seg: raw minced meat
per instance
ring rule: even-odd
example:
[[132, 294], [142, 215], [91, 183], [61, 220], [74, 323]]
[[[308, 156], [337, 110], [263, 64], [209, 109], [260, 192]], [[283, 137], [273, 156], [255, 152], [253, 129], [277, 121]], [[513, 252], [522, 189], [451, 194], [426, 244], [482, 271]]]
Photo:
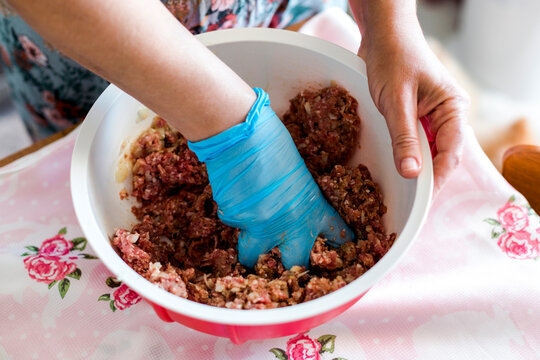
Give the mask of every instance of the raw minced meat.
[[[237, 309], [260, 309], [281, 307], [296, 304], [318, 298], [344, 286], [363, 274], [387, 252], [395, 240], [395, 234], [387, 235], [382, 224], [382, 217], [386, 211], [380, 191], [365, 166], [350, 167], [345, 165], [358, 145], [360, 122], [357, 112], [357, 101], [346, 91], [336, 85], [317, 91], [303, 91], [290, 101], [290, 107], [283, 119], [308, 167], [325, 196], [355, 233], [357, 241], [344, 243], [338, 249], [326, 245], [326, 239], [320, 236], [316, 239], [310, 255], [310, 269], [296, 266], [287, 271], [281, 262], [281, 254], [278, 247], [260, 256], [254, 269], [247, 269], [238, 262], [237, 243], [239, 230], [224, 225], [219, 219], [205, 167], [189, 149], [183, 136], [169, 127], [163, 119], [156, 117], [151, 127], [141, 134], [131, 149], [131, 157], [133, 180], [131, 194], [139, 203], [132, 210], [139, 222], [129, 231], [119, 228], [112, 238], [112, 244], [128, 265], [144, 277], [158, 286], [178, 296], [209, 305]], [[124, 199], [127, 195], [123, 190], [121, 195]]]
[[378, 186], [372, 179], [368, 169], [363, 165], [352, 167], [339, 165], [335, 165], [331, 172], [328, 174], [320, 176], [316, 179], [319, 186], [331, 205], [336, 209], [343, 219], [353, 230], [358, 239], [368, 239], [370, 244], [374, 242], [369, 237], [377, 238], [377, 245], [373, 244], [376, 257], [378, 259], [385, 254], [393, 243], [395, 238], [395, 234], [389, 235], [385, 235], [384, 227], [382, 223], [382, 216], [386, 213], [387, 209], [383, 202], [383, 198]]
[[301, 155], [312, 174], [319, 174], [328, 172], [337, 164], [345, 164], [349, 159], [357, 146], [360, 126], [360, 119], [357, 113], [358, 103], [351, 95], [342, 88], [337, 86], [330, 86], [318, 91], [303, 90], [290, 101], [290, 107], [283, 117], [283, 122], [288, 129]]
[[181, 277], [179, 273], [172, 265], [168, 264], [166, 269], [162, 271], [161, 269], [162, 267], [161, 263], [158, 262], [154, 263], [150, 263], [148, 273], [148, 279], [155, 284], [167, 291], [173, 294], [184, 298], [188, 298], [188, 294], [185, 282]]

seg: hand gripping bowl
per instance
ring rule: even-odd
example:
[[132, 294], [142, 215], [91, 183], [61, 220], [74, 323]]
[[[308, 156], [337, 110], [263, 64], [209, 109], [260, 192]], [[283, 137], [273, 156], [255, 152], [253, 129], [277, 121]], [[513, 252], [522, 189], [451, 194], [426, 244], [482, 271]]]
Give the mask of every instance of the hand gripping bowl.
[[270, 310], [237, 310], [213, 307], [184, 299], [167, 292], [147, 281], [128, 266], [112, 248], [109, 239], [116, 227], [131, 228], [135, 220], [130, 211], [131, 203], [119, 199], [119, 192], [124, 185], [114, 181], [119, 160], [127, 140], [135, 138], [152, 120], [136, 121], [138, 112], [143, 107], [140, 103], [113, 85], [109, 86], [95, 103], [81, 127], [73, 154], [71, 172], [71, 186], [74, 205], [81, 226], [91, 245], [103, 263], [119, 278], [151, 304], [160, 318], [165, 321], [174, 321], [206, 333], [229, 338], [236, 344], [251, 339], [262, 339], [289, 335], [307, 330], [334, 318], [358, 301], [377, 281], [395, 265], [411, 244], [419, 231], [429, 208], [433, 179], [429, 145], [424, 134], [420, 133], [424, 167], [418, 179], [404, 179], [395, 171], [390, 138], [384, 120], [373, 104], [368, 89], [364, 63], [353, 53], [320, 39], [288, 31], [265, 29], [233, 29], [198, 35], [199, 40], [234, 70], [253, 87], [261, 87], [267, 91], [277, 114], [281, 116], [288, 107], [288, 100], [303, 88], [327, 86], [334, 81], [348, 90], [359, 101], [359, 114], [362, 120], [360, 141], [361, 147], [352, 159], [355, 164], [360, 162], [368, 166], [374, 179], [381, 187], [388, 210], [384, 220], [387, 232], [396, 232], [398, 236], [392, 248], [379, 262], [363, 275], [348, 285], [330, 294], [302, 304]]

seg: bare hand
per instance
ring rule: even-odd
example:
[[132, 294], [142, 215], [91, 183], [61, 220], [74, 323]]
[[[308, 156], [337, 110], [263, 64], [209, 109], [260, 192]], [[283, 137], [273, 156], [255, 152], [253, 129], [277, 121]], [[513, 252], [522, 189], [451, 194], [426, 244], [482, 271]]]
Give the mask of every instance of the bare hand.
[[369, 41], [362, 42], [359, 54], [366, 62], [369, 87], [374, 103], [385, 118], [392, 140], [394, 158], [396, 167], [401, 175], [407, 178], [416, 177], [420, 172], [423, 160], [421, 156], [418, 133], [418, 118], [428, 115], [430, 119], [430, 130], [436, 137], [436, 146], [438, 153], [434, 158], [435, 194], [439, 191], [461, 160], [463, 147], [463, 134], [469, 103], [468, 96], [455, 82], [427, 45], [419, 26], [414, 24], [394, 33], [379, 34], [370, 37]]

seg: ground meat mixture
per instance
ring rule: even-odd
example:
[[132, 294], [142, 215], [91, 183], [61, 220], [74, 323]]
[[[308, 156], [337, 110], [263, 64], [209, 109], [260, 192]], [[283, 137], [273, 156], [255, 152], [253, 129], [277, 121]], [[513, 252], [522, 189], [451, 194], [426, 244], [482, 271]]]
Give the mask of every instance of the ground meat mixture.
[[345, 164], [352, 155], [358, 143], [358, 138], [360, 126], [360, 119], [357, 113], [358, 104], [356, 100], [342, 88], [337, 86], [330, 86], [318, 91], [304, 90], [290, 100], [290, 107], [283, 117], [283, 122], [288, 129], [299, 151], [309, 169], [314, 176], [329, 172], [337, 164]]
[[335, 248], [326, 245], [326, 239], [318, 236], [311, 251], [309, 270], [296, 265], [287, 271], [281, 262], [281, 255], [278, 247], [261, 256], [253, 269], [244, 268], [238, 261], [236, 248], [239, 231], [223, 224], [217, 216], [217, 206], [214, 202], [205, 167], [188, 148], [186, 139], [179, 133], [171, 129], [163, 119], [156, 117], [151, 127], [138, 138], [131, 150], [132, 175], [132, 190], [121, 194], [122, 198], [135, 197], [139, 203], [132, 210], [139, 222], [131, 230], [117, 229], [111, 243], [129, 266], [154, 284], [178, 296], [209, 305], [238, 309], [263, 309], [287, 306], [315, 299], [338, 289], [362, 275], [386, 253], [395, 240], [395, 234], [386, 235], [381, 219], [386, 211], [381, 194], [365, 166], [351, 167], [345, 165], [358, 145], [360, 122], [357, 112], [357, 101], [339, 86], [331, 86], [318, 91], [303, 91], [290, 101], [290, 107], [283, 119], [308, 167], [326, 197], [355, 233], [356, 240]]

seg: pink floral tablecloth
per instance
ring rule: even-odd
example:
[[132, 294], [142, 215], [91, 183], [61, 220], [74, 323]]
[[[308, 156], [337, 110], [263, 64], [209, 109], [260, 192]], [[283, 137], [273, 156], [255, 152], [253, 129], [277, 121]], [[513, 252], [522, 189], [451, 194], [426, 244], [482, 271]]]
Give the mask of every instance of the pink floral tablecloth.
[[227, 339], [199, 333], [178, 324], [161, 322], [150, 307], [124, 284], [118, 282], [94, 254], [83, 235], [76, 219], [70, 196], [69, 168], [76, 132], [0, 170], [0, 359], [251, 359], [255, 360], [424, 359], [538, 359], [540, 355], [540, 219], [528, 206], [521, 195], [508, 185], [483, 154], [471, 132], [467, 133], [465, 159], [449, 183], [434, 201], [429, 217], [419, 237], [400, 264], [348, 311], [326, 324], [294, 336], [234, 345]]

